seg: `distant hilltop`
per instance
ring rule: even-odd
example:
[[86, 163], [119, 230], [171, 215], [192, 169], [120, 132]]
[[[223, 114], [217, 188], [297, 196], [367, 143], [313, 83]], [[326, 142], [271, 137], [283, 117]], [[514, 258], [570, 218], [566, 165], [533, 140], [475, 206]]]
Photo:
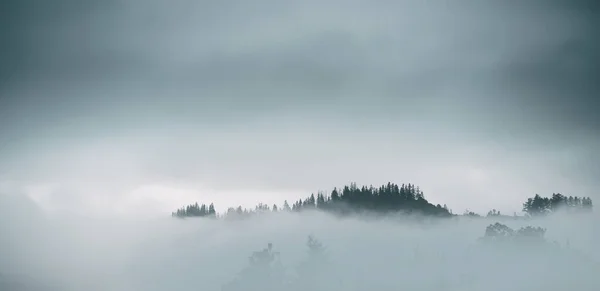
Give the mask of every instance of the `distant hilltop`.
[[[242, 208], [241, 206], [229, 207], [225, 213], [220, 214], [216, 212], [214, 204], [202, 204], [196, 203], [185, 206], [172, 213], [173, 217], [181, 218], [192, 217], [222, 218], [235, 217], [240, 218], [268, 212], [299, 212], [309, 210], [316, 210], [331, 213], [337, 215], [349, 215], [363, 213], [381, 215], [397, 213], [406, 214], [417, 214], [430, 217], [450, 217], [457, 216], [447, 205], [434, 204], [428, 201], [419, 187], [409, 183], [400, 185], [389, 182], [378, 187], [370, 186], [364, 186], [358, 187], [355, 183], [339, 188], [334, 188], [329, 195], [319, 192], [294, 202], [290, 205], [286, 199], [281, 206], [275, 204], [271, 206], [260, 203], [253, 209]], [[555, 192], [551, 197], [543, 197], [537, 194], [525, 201], [522, 209], [526, 216], [519, 216], [515, 213], [511, 216], [502, 214], [498, 211], [492, 208], [485, 217], [524, 218], [543, 216], [557, 211], [580, 212], [591, 212], [593, 208], [592, 198], [586, 197], [568, 196]], [[482, 217], [482, 215], [467, 210], [461, 215], [472, 217]]]

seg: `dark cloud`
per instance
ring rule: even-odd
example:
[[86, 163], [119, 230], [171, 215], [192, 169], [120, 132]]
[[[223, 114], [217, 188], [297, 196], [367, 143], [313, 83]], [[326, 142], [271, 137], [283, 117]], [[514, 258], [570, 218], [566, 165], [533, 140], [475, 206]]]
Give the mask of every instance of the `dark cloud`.
[[[55, 161], [42, 159], [50, 153], [69, 158], [66, 148], [113, 143], [147, 156], [135, 158], [145, 174], [188, 175], [188, 180], [204, 178], [223, 185], [234, 176], [245, 184], [296, 186], [325, 183], [323, 171], [338, 173], [335, 181], [379, 176], [394, 179], [392, 163], [422, 163], [421, 169], [471, 163], [490, 163], [509, 173], [510, 164], [497, 162], [516, 159], [521, 163], [542, 164], [557, 171], [579, 172], [573, 181], [590, 186], [598, 155], [594, 147], [598, 142], [599, 78], [598, 3], [589, 1], [528, 1], [431, 3], [424, 1], [329, 2], [231, 1], [35, 1], [3, 2], [2, 35], [0, 106], [0, 138], [4, 164], [25, 176], [27, 166], [36, 165], [36, 173], [48, 172]], [[342, 162], [350, 156], [364, 164], [377, 160], [384, 172], [349, 171], [352, 162]], [[545, 163], [553, 154], [568, 152], [569, 159]], [[475, 147], [473, 156], [451, 156]], [[287, 173], [280, 170], [292, 164], [297, 165]], [[460, 193], [461, 183], [451, 186]], [[434, 179], [443, 180], [443, 171]]]

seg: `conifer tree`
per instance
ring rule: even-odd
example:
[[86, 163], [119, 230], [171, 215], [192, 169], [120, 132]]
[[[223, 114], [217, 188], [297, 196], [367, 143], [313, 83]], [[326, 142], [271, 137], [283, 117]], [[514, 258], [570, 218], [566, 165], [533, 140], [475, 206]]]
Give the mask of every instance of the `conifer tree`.
[[271, 291], [285, 290], [286, 284], [285, 270], [281, 264], [279, 257], [279, 252], [274, 252], [272, 243], [269, 243], [267, 247], [261, 251], [254, 252], [249, 258], [249, 263], [247, 267], [243, 269], [235, 279], [222, 287], [222, 291], [262, 290]]
[[291, 209], [287, 200], [285, 200], [283, 206], [283, 210], [287, 212], [291, 211]]

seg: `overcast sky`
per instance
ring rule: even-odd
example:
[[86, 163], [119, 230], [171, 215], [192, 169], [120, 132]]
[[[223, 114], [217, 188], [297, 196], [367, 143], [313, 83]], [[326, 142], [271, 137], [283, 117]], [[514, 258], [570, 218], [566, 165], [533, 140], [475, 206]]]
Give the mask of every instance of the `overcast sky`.
[[269, 0], [247, 1], [68, 0], [44, 1], [22, 0], [5, 2], [0, 31], [0, 190], [28, 195], [47, 209], [77, 210], [92, 213], [167, 213], [185, 203], [214, 201], [220, 211], [229, 206], [281, 202], [346, 184], [417, 183], [431, 202], [445, 204], [460, 214], [467, 208], [482, 212], [495, 208], [510, 213], [519, 210], [524, 199], [536, 193], [549, 196], [554, 192], [599, 198], [600, 154], [599, 74], [598, 4], [593, 1], [281, 1]]

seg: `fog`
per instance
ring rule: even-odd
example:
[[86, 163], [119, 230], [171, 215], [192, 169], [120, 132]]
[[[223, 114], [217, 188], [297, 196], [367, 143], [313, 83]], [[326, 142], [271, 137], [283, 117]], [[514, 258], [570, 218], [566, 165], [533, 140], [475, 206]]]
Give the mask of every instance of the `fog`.
[[[247, 266], [249, 256], [272, 243], [274, 250], [280, 252], [281, 263], [292, 276], [295, 267], [308, 258], [307, 235], [313, 235], [326, 247], [326, 261], [313, 267], [318, 272], [310, 279], [320, 288], [331, 290], [505, 290], [596, 290], [600, 283], [598, 276], [600, 253], [596, 247], [600, 241], [597, 214], [564, 215], [558, 214], [542, 219], [527, 221], [508, 218], [474, 218], [432, 219], [416, 222], [406, 217], [393, 216], [376, 220], [359, 217], [340, 219], [320, 212], [272, 213], [243, 220], [178, 219], [168, 217], [157, 219], [108, 219], [44, 213], [31, 201], [20, 195], [2, 195], [0, 203], [0, 270], [3, 280], [17, 279], [30, 285], [38, 284], [45, 288], [16, 290], [219, 290]], [[486, 226], [497, 221], [515, 229], [528, 225], [547, 227], [546, 239], [561, 245], [561, 251], [542, 247], [514, 246], [483, 247], [477, 239], [483, 236]]]
[[598, 290], [599, 231], [598, 214], [567, 215], [557, 214], [542, 219], [501, 221], [514, 230], [526, 225], [547, 227], [546, 239], [561, 246], [533, 248], [529, 245], [483, 245], [479, 239], [494, 219], [458, 217], [444, 220], [394, 216], [376, 220], [371, 217], [340, 218], [316, 212], [266, 214], [241, 221], [170, 218], [170, 211], [192, 202], [212, 203], [222, 212], [229, 206], [279, 203], [353, 181], [363, 184], [415, 182], [434, 203], [446, 204], [458, 214], [467, 209], [482, 213], [494, 208], [506, 213], [519, 212], [526, 197], [556, 193], [599, 199], [600, 149], [598, 1], [554, 0], [526, 1], [322, 1], [308, 0], [289, 3], [273, 0], [240, 1], [138, 0], [4, 0], [0, 9], [0, 270], [1, 285], [25, 283], [34, 290], [88, 291], [219, 290], [249, 265], [248, 256], [272, 243], [290, 279], [308, 257], [306, 239], [311, 234], [327, 247], [327, 263], [315, 264], [312, 279], [291, 286], [307, 291], [309, 281], [328, 290]]

